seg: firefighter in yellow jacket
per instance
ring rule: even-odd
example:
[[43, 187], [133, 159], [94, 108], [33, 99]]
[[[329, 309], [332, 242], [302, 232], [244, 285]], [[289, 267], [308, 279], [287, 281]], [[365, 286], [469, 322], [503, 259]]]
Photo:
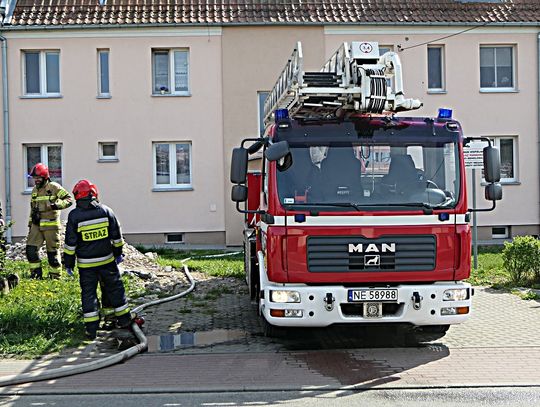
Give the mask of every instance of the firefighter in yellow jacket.
[[42, 163], [38, 163], [32, 169], [30, 175], [34, 179], [35, 186], [32, 191], [31, 198], [31, 209], [29, 223], [29, 232], [27, 238], [26, 252], [27, 258], [30, 264], [31, 278], [38, 279], [42, 279], [42, 271], [41, 262], [38, 252], [44, 241], [46, 244], [47, 258], [51, 269], [49, 276], [51, 278], [59, 278], [61, 269], [60, 256], [60, 210], [67, 208], [73, 204], [72, 198], [68, 192], [59, 184], [50, 180], [48, 167]]

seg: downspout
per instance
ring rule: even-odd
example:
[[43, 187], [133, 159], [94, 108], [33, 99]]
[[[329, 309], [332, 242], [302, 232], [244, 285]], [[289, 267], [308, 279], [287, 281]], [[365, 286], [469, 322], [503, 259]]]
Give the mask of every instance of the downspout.
[[12, 243], [12, 233], [11, 222], [12, 218], [11, 209], [11, 192], [10, 177], [11, 173], [10, 158], [10, 148], [9, 125], [9, 111], [8, 88], [7, 61], [7, 39], [2, 35], [0, 35], [0, 40], [2, 43], [2, 83], [3, 105], [3, 124], [4, 146], [4, 169], [5, 185], [5, 209], [6, 223], [8, 226], [6, 233], [6, 242], [10, 244]]

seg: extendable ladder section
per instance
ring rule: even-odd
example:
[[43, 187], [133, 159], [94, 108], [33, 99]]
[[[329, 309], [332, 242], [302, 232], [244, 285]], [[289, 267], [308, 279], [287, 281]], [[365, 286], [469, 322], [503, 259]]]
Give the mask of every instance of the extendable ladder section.
[[[273, 119], [273, 113], [278, 109], [288, 109], [290, 117], [297, 119], [319, 119], [336, 117], [339, 111], [354, 111], [372, 113], [395, 112], [420, 108], [422, 104], [417, 99], [404, 99], [400, 62], [396, 53], [389, 52], [380, 57], [377, 43], [361, 42], [343, 43], [318, 72], [304, 72], [302, 46], [298, 41], [296, 46], [264, 104], [264, 124], [268, 125]], [[389, 87], [387, 81], [394, 77], [394, 91]]]

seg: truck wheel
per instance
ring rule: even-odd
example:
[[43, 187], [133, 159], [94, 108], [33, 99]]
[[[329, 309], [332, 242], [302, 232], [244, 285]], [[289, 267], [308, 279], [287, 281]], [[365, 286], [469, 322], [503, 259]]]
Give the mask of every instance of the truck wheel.
[[406, 333], [406, 344], [410, 346], [417, 345], [421, 343], [434, 341], [440, 339], [444, 337], [449, 328], [449, 325], [433, 325], [431, 326], [426, 326], [418, 327]]
[[260, 318], [261, 319], [261, 323], [263, 330], [263, 336], [270, 338], [281, 338], [285, 336], [286, 334], [286, 330], [285, 328], [273, 325], [268, 322], [262, 314]]

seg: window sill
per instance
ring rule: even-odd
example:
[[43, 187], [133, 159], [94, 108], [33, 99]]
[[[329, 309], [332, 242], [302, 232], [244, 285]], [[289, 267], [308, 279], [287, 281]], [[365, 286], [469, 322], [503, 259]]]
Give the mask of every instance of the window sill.
[[[519, 181], [500, 181], [500, 184], [503, 185], [521, 185], [521, 182]], [[485, 186], [490, 185], [484, 181], [482, 181], [481, 184], [481, 186]]]
[[152, 190], [152, 192], [166, 192], [185, 191], [190, 191], [194, 190], [192, 186], [187, 186], [185, 187], [168, 187], [158, 188], [154, 187]]
[[114, 163], [119, 162], [119, 159], [117, 158], [113, 158], [115, 159], [98, 159], [97, 162], [100, 163]]
[[96, 99], [110, 99], [113, 97], [109, 94], [110, 95], [105, 95], [105, 94], [103, 95], [98, 95], [97, 94]]
[[183, 92], [183, 93], [165, 94], [161, 94], [157, 93], [155, 94], [151, 94], [152, 97], [159, 97], [157, 98], [164, 97], [188, 97], [192, 96], [190, 92]]
[[506, 88], [480, 88], [479, 91], [481, 93], [519, 93], [519, 91], [518, 89]]
[[25, 195], [31, 195], [32, 191], [33, 190], [25, 190], [20, 194]]
[[21, 99], [60, 99], [64, 97], [61, 95], [22, 95], [18, 97]]
[[441, 90], [443, 89], [439, 90], [434, 89], [432, 90], [428, 89], [427, 92], [427, 94], [447, 94], [447, 91], [445, 90]]

